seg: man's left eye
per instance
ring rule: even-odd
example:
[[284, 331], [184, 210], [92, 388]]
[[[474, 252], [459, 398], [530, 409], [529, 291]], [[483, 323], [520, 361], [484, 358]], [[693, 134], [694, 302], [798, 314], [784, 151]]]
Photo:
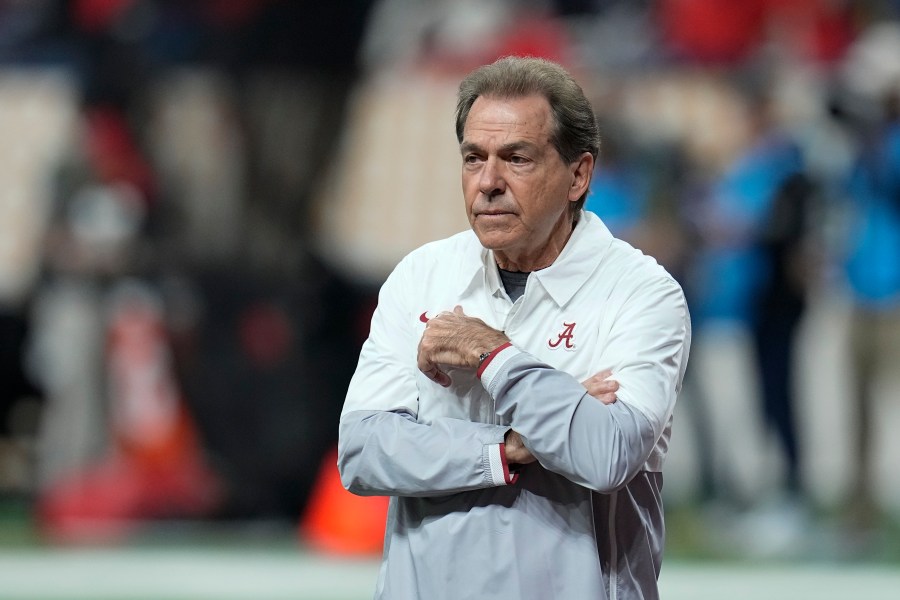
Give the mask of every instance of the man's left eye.
[[514, 164], [523, 164], [529, 161], [526, 157], [516, 155], [510, 158], [510, 162]]

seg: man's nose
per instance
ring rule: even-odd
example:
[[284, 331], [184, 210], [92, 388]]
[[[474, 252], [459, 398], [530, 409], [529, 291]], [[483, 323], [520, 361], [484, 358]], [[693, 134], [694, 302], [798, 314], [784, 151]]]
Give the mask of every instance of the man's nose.
[[492, 157], [486, 160], [483, 167], [479, 183], [480, 192], [489, 198], [504, 192], [506, 187], [505, 180], [502, 173], [502, 165], [498, 159]]

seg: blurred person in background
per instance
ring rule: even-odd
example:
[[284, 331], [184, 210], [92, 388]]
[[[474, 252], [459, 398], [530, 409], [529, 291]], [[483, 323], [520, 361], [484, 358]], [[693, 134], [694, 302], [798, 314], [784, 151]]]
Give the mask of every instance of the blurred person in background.
[[0, 290], [0, 496], [28, 497], [35, 489], [36, 442], [48, 392], [41, 379], [27, 364], [28, 347], [36, 329], [32, 316], [36, 305], [43, 259], [42, 240], [46, 230], [50, 203], [46, 171], [58, 158], [71, 130], [69, 105], [71, 98], [65, 78], [57, 72], [44, 72], [39, 68], [51, 64], [72, 49], [56, 38], [60, 28], [57, 3], [49, 0], [27, 2], [0, 1], [0, 134], [8, 142], [0, 153]]
[[853, 302], [850, 339], [851, 364], [855, 385], [856, 431], [850, 505], [850, 521], [865, 531], [877, 526], [880, 513], [875, 486], [875, 446], [876, 392], [881, 381], [900, 364], [900, 84], [895, 84], [881, 91], [878, 123], [863, 138], [860, 152], [850, 175], [847, 194], [851, 204], [845, 270]]
[[600, 143], [592, 108], [571, 76], [555, 64], [535, 59], [506, 58], [472, 72], [460, 85], [456, 117], [465, 203], [472, 230], [423, 247], [407, 256], [386, 281], [340, 419], [339, 466], [345, 487], [360, 495], [392, 495], [377, 598], [507, 598], [587, 597], [656, 598], [664, 535], [661, 485], [673, 408], [685, 371], [690, 340], [689, 316], [680, 286], [657, 263], [613, 236], [594, 214], [582, 211]]
[[795, 350], [798, 327], [805, 311], [807, 292], [812, 279], [812, 261], [809, 247], [811, 204], [814, 198], [813, 182], [807, 174], [800, 148], [779, 123], [774, 100], [767, 96], [751, 99], [752, 108], [750, 125], [755, 139], [746, 156], [738, 162], [744, 165], [744, 182], [741, 186], [750, 202], [755, 194], [766, 204], [757, 242], [765, 273], [754, 298], [752, 332], [761, 389], [762, 408], [765, 422], [773, 429], [780, 444], [785, 466], [781, 487], [788, 503], [803, 503], [803, 491], [797, 420]]
[[[798, 327], [804, 312], [810, 273], [808, 246], [810, 204], [813, 197], [812, 183], [806, 174], [801, 149], [779, 122], [770, 82], [760, 82], [752, 75], [737, 84], [746, 105], [748, 129], [747, 143], [721, 173], [713, 179], [702, 206], [691, 215], [699, 243], [686, 285], [697, 325], [698, 338], [724, 344], [720, 349], [741, 353], [746, 345], [750, 373], [756, 375], [763, 426], [775, 434], [783, 461], [783, 472], [773, 480], [775, 487], [762, 495], [756, 488], [748, 498], [726, 462], [737, 456], [721, 456], [716, 460], [717, 497], [736, 508], [748, 507], [745, 541], [761, 544], [760, 551], [781, 550], [782, 543], [794, 544], [801, 538], [805, 514], [795, 396], [796, 360], [794, 352]], [[702, 397], [715, 398], [715, 392], [702, 393]], [[729, 439], [720, 441], [732, 449]]]

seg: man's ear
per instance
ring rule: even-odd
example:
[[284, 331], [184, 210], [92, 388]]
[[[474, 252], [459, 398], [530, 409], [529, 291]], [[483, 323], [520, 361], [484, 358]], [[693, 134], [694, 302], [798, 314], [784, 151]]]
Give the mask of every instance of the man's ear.
[[571, 163], [573, 178], [568, 194], [568, 199], [573, 202], [579, 200], [585, 193], [588, 190], [594, 167], [594, 157], [588, 152], [584, 152], [575, 162]]

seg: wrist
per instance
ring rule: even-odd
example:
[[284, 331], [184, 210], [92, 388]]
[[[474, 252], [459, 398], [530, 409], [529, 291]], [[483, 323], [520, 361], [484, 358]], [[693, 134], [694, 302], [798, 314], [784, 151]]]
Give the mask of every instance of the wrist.
[[476, 375], [480, 378], [482, 374], [490, 362], [498, 353], [512, 345], [511, 341], [507, 340], [489, 351], [481, 353], [478, 360]]

